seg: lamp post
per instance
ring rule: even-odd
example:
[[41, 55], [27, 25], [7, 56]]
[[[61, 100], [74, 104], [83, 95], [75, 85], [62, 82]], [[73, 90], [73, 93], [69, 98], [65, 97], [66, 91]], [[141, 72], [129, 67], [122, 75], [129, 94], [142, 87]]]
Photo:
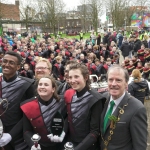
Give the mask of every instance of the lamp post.
[[125, 25], [124, 29], [126, 30], [126, 23], [127, 17], [125, 17], [124, 20], [125, 21]]
[[59, 27], [60, 29], [59, 24], [59, 19], [58, 22], [58, 35], [59, 33]]

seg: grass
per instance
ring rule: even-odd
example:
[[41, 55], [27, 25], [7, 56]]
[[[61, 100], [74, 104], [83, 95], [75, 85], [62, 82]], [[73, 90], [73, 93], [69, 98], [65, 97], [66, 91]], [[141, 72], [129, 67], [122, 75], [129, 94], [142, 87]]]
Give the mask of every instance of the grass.
[[[69, 36], [65, 34], [63, 34], [59, 37], [64, 38], [72, 39], [73, 38], [80, 39], [80, 36], [78, 35], [73, 36]], [[83, 39], [89, 39], [90, 37], [90, 33], [86, 33], [83, 35]], [[53, 36], [55, 35], [50, 35]]]

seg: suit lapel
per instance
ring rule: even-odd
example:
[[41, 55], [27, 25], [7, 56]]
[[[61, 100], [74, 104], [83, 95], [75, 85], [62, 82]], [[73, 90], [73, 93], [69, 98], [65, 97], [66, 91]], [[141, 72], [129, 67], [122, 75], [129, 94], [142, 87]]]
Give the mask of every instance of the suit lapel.
[[127, 104], [128, 101], [130, 97], [130, 95], [126, 92], [125, 96], [124, 97], [120, 103], [117, 107], [113, 114], [113, 115], [117, 117], [119, 115], [119, 111], [120, 109], [118, 108], [123, 108], [124, 105]]
[[[116, 108], [112, 115], [116, 116], [116, 118], [119, 114], [119, 110], [121, 110], [118, 108], [123, 108], [123, 106], [127, 104], [130, 97], [131, 97], [126, 91], [125, 95], [120, 103]], [[106, 131], [104, 132], [106, 132], [110, 124], [110, 120], [108, 120], [108, 122], [106, 126]], [[108, 105], [108, 103], [105, 111], [105, 112], [106, 114], [106, 112]], [[104, 117], [103, 120], [101, 121], [104, 121]], [[110, 99], [109, 100], [110, 102]], [[102, 127], [103, 127], [103, 126], [102, 125]], [[104, 114], [104, 115], [105, 115], [105, 114]]]
[[106, 98], [106, 102], [105, 103], [104, 108], [101, 115], [101, 121], [100, 125], [101, 129], [100, 127], [101, 130], [102, 135], [103, 133], [103, 129], [104, 119], [108, 106], [110, 100], [110, 96], [109, 94]]

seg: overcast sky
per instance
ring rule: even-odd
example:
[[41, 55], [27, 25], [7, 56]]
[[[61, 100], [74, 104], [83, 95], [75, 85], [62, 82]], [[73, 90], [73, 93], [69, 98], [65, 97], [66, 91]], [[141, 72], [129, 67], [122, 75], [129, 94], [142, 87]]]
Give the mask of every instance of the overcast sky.
[[68, 9], [76, 7], [75, 8], [77, 8], [77, 6], [81, 4], [80, 1], [81, 0], [63, 0], [66, 5], [66, 6]]

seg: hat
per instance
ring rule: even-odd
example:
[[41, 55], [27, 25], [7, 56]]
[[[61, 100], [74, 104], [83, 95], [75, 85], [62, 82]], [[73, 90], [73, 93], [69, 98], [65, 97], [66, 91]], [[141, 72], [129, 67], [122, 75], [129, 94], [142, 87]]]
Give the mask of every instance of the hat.
[[21, 54], [21, 56], [25, 58], [26, 56], [24, 52], [19, 53]]
[[60, 53], [60, 49], [57, 49], [56, 52], [59, 53]]
[[64, 55], [69, 57], [70, 56], [70, 52], [66, 51], [65, 53], [66, 54]]

